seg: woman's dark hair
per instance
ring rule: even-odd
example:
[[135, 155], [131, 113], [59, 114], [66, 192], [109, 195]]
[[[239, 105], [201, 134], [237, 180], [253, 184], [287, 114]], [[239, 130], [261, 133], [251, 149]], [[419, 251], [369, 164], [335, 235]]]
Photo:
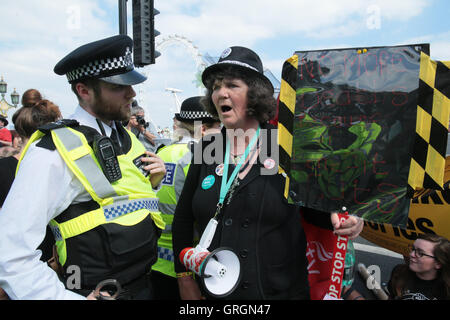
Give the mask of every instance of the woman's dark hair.
[[42, 100], [42, 96], [40, 92], [38, 90], [34, 89], [29, 89], [25, 91], [22, 96], [21, 102], [24, 107], [31, 107], [41, 100]]
[[443, 237], [438, 235], [432, 234], [419, 234], [418, 238], [434, 243], [435, 245], [433, 254], [436, 260], [442, 267], [438, 270], [438, 278], [445, 284], [446, 288], [447, 298], [450, 298], [450, 241]]
[[[434, 288], [435, 294], [439, 295], [442, 290], [446, 294], [446, 299], [450, 299], [450, 242], [445, 238], [441, 236], [433, 234], [419, 234], [418, 239], [421, 239], [435, 243], [434, 249], [432, 253], [436, 260], [441, 266], [437, 273], [438, 285]], [[404, 289], [412, 282], [415, 277], [415, 273], [409, 268], [408, 264], [402, 264], [395, 267], [392, 272], [390, 282], [390, 294], [393, 296], [401, 297]]]
[[245, 82], [249, 88], [247, 96], [248, 100], [247, 115], [258, 120], [259, 123], [265, 123], [274, 117], [276, 113], [276, 101], [273, 95], [273, 90], [261, 79], [250, 72], [246, 72], [231, 66], [224, 66], [221, 70], [216, 72], [205, 81], [207, 92], [201, 101], [206, 111], [213, 115], [216, 118], [218, 118], [218, 114], [212, 100], [211, 96], [213, 92], [213, 86], [216, 80], [221, 81], [225, 79], [239, 79]]
[[13, 116], [12, 119], [15, 129], [19, 135], [23, 137], [28, 138], [37, 130], [37, 128], [47, 123], [57, 121], [61, 116], [60, 108], [48, 100], [41, 100], [36, 103], [32, 106], [23, 107], [16, 111]]

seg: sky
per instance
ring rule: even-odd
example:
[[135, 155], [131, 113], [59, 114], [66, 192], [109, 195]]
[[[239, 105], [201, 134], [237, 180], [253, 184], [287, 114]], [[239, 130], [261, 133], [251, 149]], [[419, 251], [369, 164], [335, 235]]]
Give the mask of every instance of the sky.
[[[162, 34], [155, 38], [160, 54], [154, 65], [136, 69], [148, 77], [147, 81], [135, 87], [137, 101], [146, 111], [147, 120], [162, 128], [171, 127], [173, 115], [177, 110], [176, 98], [181, 102], [188, 97], [203, 94], [203, 89], [198, 87], [196, 79], [202, 56], [218, 57], [225, 48], [232, 46], [243, 46], [253, 49], [261, 58], [265, 68], [269, 69], [276, 78], [280, 79], [283, 62], [296, 51], [429, 43], [431, 58], [437, 60], [450, 60], [450, 0], [280, 0], [273, 1], [263, 0], [155, 0], [155, 7], [160, 13], [155, 18], [155, 27]], [[7, 101], [11, 103], [10, 94], [15, 88], [20, 95], [26, 90], [32, 88], [38, 89], [45, 97], [59, 106], [65, 118], [69, 118], [78, 103], [65, 77], [57, 75], [52, 71], [57, 62], [70, 52], [83, 44], [119, 34], [118, 0], [0, 0], [0, 74], [8, 84]], [[127, 1], [128, 21], [127, 34], [133, 38], [132, 21], [132, 0]], [[12, 118], [15, 108], [8, 110], [8, 119]], [[175, 96], [168, 88], [179, 90]]]

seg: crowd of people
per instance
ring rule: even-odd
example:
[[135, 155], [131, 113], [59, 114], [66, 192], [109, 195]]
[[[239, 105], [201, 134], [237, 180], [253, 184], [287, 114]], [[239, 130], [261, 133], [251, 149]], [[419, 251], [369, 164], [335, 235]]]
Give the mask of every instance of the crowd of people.
[[[236, 46], [225, 49], [218, 61], [204, 70], [202, 80], [206, 88], [205, 96], [190, 97], [183, 102], [179, 113], [173, 116], [173, 139], [169, 144], [151, 123], [146, 122], [144, 109], [135, 101], [136, 94], [132, 87], [147, 79], [135, 70], [132, 61], [132, 41], [128, 36], [120, 35], [86, 44], [74, 50], [56, 64], [54, 73], [65, 75], [79, 103], [73, 115], [63, 119], [58, 106], [43, 97], [37, 89], [30, 89], [23, 94], [22, 105], [12, 117], [16, 135], [3, 131], [9, 120], [0, 116], [0, 140], [4, 154], [0, 160], [1, 193], [0, 231], [0, 297], [16, 299], [96, 299], [108, 297], [110, 292], [95, 290], [103, 280], [113, 278], [121, 284], [120, 299], [195, 300], [206, 299], [260, 300], [265, 299], [310, 300], [306, 251], [306, 240], [300, 216], [310, 223], [351, 239], [358, 237], [363, 227], [363, 221], [353, 215], [342, 222], [337, 212], [322, 212], [290, 203], [283, 195], [287, 176], [279, 171], [275, 157], [277, 144], [273, 139], [276, 126], [268, 123], [277, 113], [272, 82], [264, 75], [262, 61], [252, 49]], [[415, 241], [407, 264], [394, 268], [389, 288], [392, 299], [448, 299], [450, 295], [450, 245], [448, 240], [437, 236], [424, 235]], [[213, 217], [217, 222], [217, 228], [210, 238], [209, 252], [227, 247], [240, 258], [240, 277], [234, 288], [225, 296], [218, 296], [205, 287], [196, 273], [179, 259], [185, 248], [195, 247]]]

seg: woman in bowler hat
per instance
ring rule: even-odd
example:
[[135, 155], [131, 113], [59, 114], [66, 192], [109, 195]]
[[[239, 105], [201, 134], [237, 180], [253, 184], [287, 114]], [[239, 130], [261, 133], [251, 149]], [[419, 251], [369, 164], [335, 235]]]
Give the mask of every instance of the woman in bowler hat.
[[[175, 259], [175, 271], [180, 275], [178, 279], [180, 294], [183, 299], [220, 298], [241, 300], [278, 299], [309, 299], [309, 293], [305, 236], [300, 222], [299, 207], [288, 203], [283, 195], [285, 178], [278, 170], [276, 128], [267, 122], [275, 115], [276, 102], [272, 82], [264, 75], [263, 65], [258, 55], [248, 48], [236, 46], [224, 50], [217, 63], [206, 68], [201, 76], [207, 92], [203, 102], [206, 110], [220, 119], [224, 127], [221, 132], [222, 150], [215, 149], [214, 164], [206, 158], [213, 142], [202, 141], [194, 152], [194, 157], [175, 213], [173, 225], [173, 241], [176, 258], [185, 247], [193, 247], [193, 229], [196, 225], [201, 235], [212, 217], [217, 213], [218, 226], [208, 251], [223, 247], [229, 248], [238, 255], [240, 262], [240, 279], [230, 291], [222, 295], [212, 294], [206, 285], [201, 287], [179, 260]], [[344, 224], [340, 224], [335, 213], [322, 213], [304, 207], [304, 217], [310, 222], [325, 228], [332, 229], [338, 234], [356, 237], [362, 229], [362, 220], [352, 217]], [[200, 163], [195, 162], [197, 151], [203, 157]], [[223, 178], [228, 182], [229, 189], [222, 185]], [[220, 195], [226, 194], [225, 200], [221, 202]], [[223, 203], [221, 209], [217, 211], [218, 203]]]

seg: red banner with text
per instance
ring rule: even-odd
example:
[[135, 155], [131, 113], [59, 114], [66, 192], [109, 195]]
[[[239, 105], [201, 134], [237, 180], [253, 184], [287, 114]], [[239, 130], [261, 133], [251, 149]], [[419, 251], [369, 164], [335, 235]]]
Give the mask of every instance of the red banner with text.
[[[336, 299], [340, 299], [342, 287], [342, 281], [344, 272], [345, 258], [348, 238], [344, 236], [337, 236], [332, 231], [315, 226], [302, 219], [302, 223], [305, 231], [307, 242], [308, 275], [310, 290], [310, 294], [311, 300], [322, 300], [326, 297]], [[341, 223], [348, 218], [348, 214], [340, 214]]]

